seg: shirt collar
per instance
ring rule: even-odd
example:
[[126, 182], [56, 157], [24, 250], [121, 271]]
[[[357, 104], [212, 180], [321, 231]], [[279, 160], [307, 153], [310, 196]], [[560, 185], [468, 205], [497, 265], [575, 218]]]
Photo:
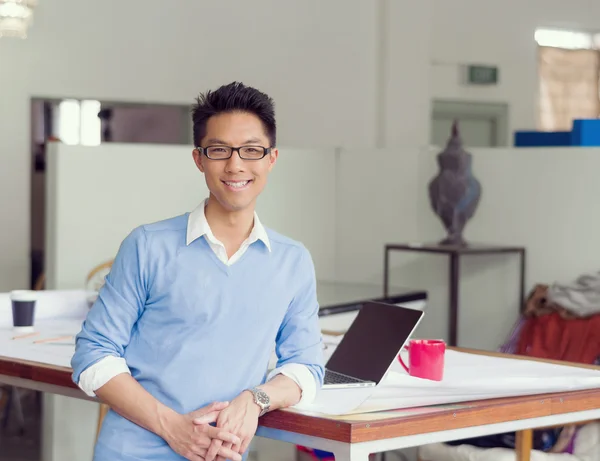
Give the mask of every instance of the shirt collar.
[[[216, 242], [217, 240], [212, 232], [205, 215], [205, 207], [208, 199], [206, 199], [188, 215], [188, 220], [186, 238], [186, 245], [190, 244], [195, 240], [205, 235], [209, 241]], [[254, 216], [254, 224], [250, 234], [247, 240], [248, 244], [252, 244], [256, 241], [261, 240], [270, 252], [271, 250], [270, 241], [266, 230], [260, 221], [255, 211]]]

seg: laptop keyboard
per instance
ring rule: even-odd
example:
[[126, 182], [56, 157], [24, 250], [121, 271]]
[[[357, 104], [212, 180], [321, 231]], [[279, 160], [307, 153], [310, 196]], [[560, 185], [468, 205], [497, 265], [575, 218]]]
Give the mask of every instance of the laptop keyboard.
[[358, 383], [362, 383], [366, 381], [360, 379], [347, 376], [346, 375], [329, 370], [325, 370], [324, 380], [324, 384], [339, 384]]

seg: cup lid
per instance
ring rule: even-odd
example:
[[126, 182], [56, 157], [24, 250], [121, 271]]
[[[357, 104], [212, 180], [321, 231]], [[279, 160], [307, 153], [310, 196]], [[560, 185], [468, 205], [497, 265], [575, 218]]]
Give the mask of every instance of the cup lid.
[[10, 299], [16, 301], [34, 301], [38, 299], [38, 293], [33, 290], [14, 290], [10, 292]]

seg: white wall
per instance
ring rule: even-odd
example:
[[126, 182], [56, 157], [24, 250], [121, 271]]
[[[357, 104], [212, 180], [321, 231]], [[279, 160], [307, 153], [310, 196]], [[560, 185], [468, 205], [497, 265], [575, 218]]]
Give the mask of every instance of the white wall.
[[[157, 0], [83, 2], [76, 0], [40, 1], [29, 37], [26, 41], [2, 39], [0, 44], [0, 153], [2, 160], [0, 171], [0, 214], [3, 223], [0, 241], [0, 291], [25, 286], [28, 282], [29, 254], [29, 100], [32, 96], [53, 97], [78, 97], [145, 102], [191, 103], [199, 92], [233, 80], [240, 80], [264, 90], [275, 98], [278, 118], [280, 146], [374, 146], [376, 133], [376, 84], [377, 2], [338, 0], [323, 2], [316, 0], [289, 1], [259, 0], [252, 2], [203, 2], [188, 0], [167, 4]], [[415, 88], [404, 88], [396, 97], [415, 93]], [[421, 74], [424, 70], [413, 67], [404, 74]], [[406, 120], [412, 119], [409, 111], [398, 115]], [[427, 94], [427, 84], [419, 89]], [[393, 125], [403, 126], [402, 118]]]
[[[600, 247], [597, 237], [600, 233], [600, 220], [597, 216], [597, 198], [600, 193], [600, 185], [596, 179], [596, 173], [600, 168], [600, 150], [593, 148], [557, 148], [553, 149], [483, 149], [473, 150], [474, 173], [484, 187], [480, 206], [472, 222], [468, 224], [465, 234], [470, 241], [485, 241], [526, 246], [528, 251], [527, 283], [530, 287], [535, 283], [569, 282], [583, 272], [600, 270], [598, 251]], [[419, 229], [424, 238], [434, 238], [436, 226], [441, 232], [441, 227], [432, 213], [420, 206]], [[433, 177], [436, 167], [431, 156], [427, 162], [422, 162], [421, 179]]]
[[[134, 227], [172, 217], [193, 210], [208, 194], [204, 176], [197, 170], [192, 158], [191, 148], [184, 146], [125, 144], [107, 144], [96, 147], [69, 146], [52, 142], [48, 158], [47, 209], [47, 287], [55, 289], [82, 288], [89, 270], [114, 257], [123, 239]], [[312, 254], [317, 274], [323, 279], [335, 279], [335, 194], [336, 186], [335, 163], [336, 153], [333, 149], [310, 150], [280, 148], [278, 162], [269, 177], [269, 183], [258, 201], [257, 210], [265, 225], [285, 235], [302, 241]], [[306, 197], [307, 184], [314, 197]], [[311, 167], [318, 164], [318, 169]]]
[[[562, 27], [577, 30], [600, 31], [600, 2], [592, 0], [531, 0], [524, 2], [519, 0], [495, 1], [467, 0], [433, 0], [433, 10], [431, 30], [431, 94], [433, 98], [462, 101], [508, 102], [509, 106], [509, 129], [512, 136], [513, 130], [536, 129], [537, 73], [537, 60], [534, 32], [537, 27]], [[460, 82], [460, 65], [483, 64], [499, 66], [499, 85], [490, 87], [466, 86]]]
[[[465, 236], [470, 242], [483, 242], [525, 246], [527, 250], [527, 286], [531, 287], [536, 283], [569, 282], [584, 272], [597, 272], [600, 268], [600, 242], [597, 237], [600, 233], [597, 199], [600, 194], [600, 184], [596, 179], [600, 166], [600, 148], [532, 148], [528, 149], [473, 149], [473, 172], [481, 183], [483, 190], [479, 207], [472, 221], [467, 224]], [[440, 221], [430, 210], [424, 190], [420, 195], [419, 216], [419, 232], [422, 239], [431, 240], [443, 237], [444, 231]], [[421, 165], [421, 188], [425, 187], [426, 182], [438, 174], [433, 155], [423, 155]], [[516, 259], [507, 256], [511, 274], [507, 274], [509, 283], [516, 282]], [[488, 265], [495, 265], [498, 257], [494, 257]], [[514, 291], [511, 287], [508, 300], [512, 300]], [[505, 282], [498, 280], [499, 285]]]
[[[378, 5], [378, 21], [375, 25], [375, 33], [379, 40], [377, 51], [378, 58], [376, 89], [378, 117], [375, 118], [377, 143], [378, 148], [386, 147], [401, 148], [418, 146], [428, 143], [430, 122], [430, 91], [428, 82], [430, 55], [431, 8], [432, 0], [409, 1], [405, 0], [380, 0], [371, 4]], [[355, 148], [362, 145], [345, 143], [339, 145]]]
[[[533, 33], [536, 26], [558, 26], [600, 30], [600, 4], [592, 0], [544, 0], [496, 2], [473, 0], [425, 0], [416, 3], [405, 0], [335, 0], [323, 3], [317, 0], [259, 0], [247, 3], [180, 1], [166, 9], [163, 2], [148, 0], [85, 2], [74, 0], [41, 1], [27, 41], [3, 39], [0, 43], [0, 154], [3, 162], [0, 171], [0, 212], [3, 222], [0, 244], [0, 289], [4, 290], [27, 285], [29, 262], [29, 100], [32, 96], [97, 98], [141, 102], [190, 103], [198, 92], [237, 78], [271, 93], [277, 102], [280, 144], [299, 147], [327, 146], [412, 148], [428, 143], [430, 95], [440, 99], [509, 102], [511, 131], [535, 126], [536, 69]], [[459, 65], [470, 63], [499, 64], [501, 84], [495, 88], [472, 88], [459, 85]], [[227, 33], [223, 33], [222, 22], [227, 22]]]
[[[501, 244], [526, 247], [527, 253], [526, 291], [537, 283], [570, 282], [583, 273], [600, 271], [599, 251], [600, 220], [597, 216], [597, 199], [600, 189], [596, 176], [600, 166], [600, 149], [556, 149], [473, 149], [473, 169], [483, 188], [480, 205], [473, 219], [467, 225], [464, 236], [472, 243]], [[465, 256], [461, 260], [461, 279], [459, 336], [461, 345], [493, 350], [503, 341], [518, 316], [519, 274], [519, 260], [516, 255]], [[447, 336], [448, 264], [447, 257], [423, 256], [410, 268], [419, 274], [420, 286], [428, 290], [428, 318], [423, 323], [429, 336]], [[437, 173], [434, 150], [426, 150], [420, 154], [418, 188], [414, 193], [418, 198], [417, 212], [418, 234], [421, 242], [440, 241], [445, 234], [442, 224], [430, 209], [426, 185]], [[409, 256], [398, 253], [392, 257], [392, 265], [396, 268], [391, 279], [398, 284], [404, 279], [403, 265]], [[403, 223], [397, 222], [396, 229]]]
[[[600, 168], [600, 149], [513, 149], [472, 149], [474, 174], [482, 184], [483, 192], [479, 209], [466, 227], [465, 236], [472, 243], [524, 246], [527, 252], [526, 291], [537, 283], [570, 282], [583, 273], [600, 271], [599, 252], [600, 221], [597, 217], [597, 199], [600, 189], [596, 176]], [[437, 149], [385, 150], [340, 151], [337, 170], [337, 215], [336, 277], [341, 280], [383, 283], [384, 245], [388, 243], [436, 243], [446, 236], [439, 218], [431, 211], [427, 188], [429, 182], [438, 172], [436, 160]], [[517, 318], [520, 305], [519, 259], [517, 254], [461, 257], [459, 345], [493, 350], [503, 342]], [[392, 252], [390, 260], [390, 285], [428, 290], [427, 313], [418, 331], [419, 336], [448, 338], [448, 256], [418, 253]]]
[[[336, 263], [336, 277], [340, 280], [382, 284], [383, 256], [383, 243], [412, 241], [418, 238], [418, 224], [416, 217], [418, 213], [416, 192], [419, 188], [418, 163], [418, 149], [395, 149], [367, 150], [342, 150], [339, 154], [336, 174], [337, 192], [336, 222], [337, 230]], [[400, 287], [414, 288], [418, 280], [401, 280]]]
[[[443, 226], [431, 211], [426, 184], [437, 174], [436, 149], [388, 149], [294, 150], [282, 149], [280, 158], [257, 208], [265, 224], [304, 242], [313, 255], [319, 279], [382, 283], [384, 244], [437, 242], [445, 236]], [[191, 210], [207, 193], [203, 177], [195, 171], [188, 148], [181, 146], [112, 145], [93, 148], [54, 145], [60, 149], [50, 155], [48, 193], [48, 268], [49, 286], [63, 289], [80, 287], [88, 271], [95, 265], [113, 256], [124, 236], [137, 225]], [[473, 149], [473, 170], [484, 188], [481, 203], [473, 220], [468, 224], [465, 236], [472, 242], [527, 247], [527, 290], [537, 283], [568, 282], [584, 272], [596, 271], [600, 221], [595, 219], [596, 199], [600, 190], [594, 175], [600, 168], [600, 149]], [[519, 306], [519, 260], [513, 254], [461, 258], [460, 345], [492, 349], [499, 345], [516, 319]], [[448, 258], [441, 255], [394, 253], [391, 258], [391, 286], [422, 289], [429, 291], [428, 313], [419, 333], [435, 337], [447, 337], [448, 299]], [[94, 169], [94, 175], [81, 174]], [[95, 226], [94, 222], [112, 224]]]
[[[445, 232], [438, 218], [431, 212], [426, 185], [437, 174], [436, 149], [390, 149], [292, 150], [284, 149], [257, 208], [266, 225], [304, 242], [312, 253], [319, 279], [382, 283], [384, 244], [441, 241]], [[114, 256], [120, 242], [133, 227], [190, 210], [207, 194], [203, 177], [194, 168], [188, 148], [182, 146], [111, 145], [92, 148], [55, 145], [50, 154], [48, 192], [48, 286], [64, 289], [81, 287], [88, 271], [95, 265]], [[594, 175], [600, 168], [600, 149], [479, 149], [474, 151], [473, 170], [484, 188], [480, 208], [466, 229], [466, 236], [471, 242], [523, 246], [528, 250], [527, 290], [537, 283], [568, 282], [584, 272], [596, 271], [600, 222], [595, 218], [596, 198], [600, 190]], [[519, 261], [515, 255], [462, 257], [459, 336], [461, 346], [495, 349], [503, 340], [517, 317], [519, 305]], [[391, 258], [390, 282], [393, 287], [425, 289], [429, 294], [428, 312], [418, 334], [447, 339], [448, 297], [448, 257], [394, 252]], [[81, 174], [93, 169], [95, 174]]]

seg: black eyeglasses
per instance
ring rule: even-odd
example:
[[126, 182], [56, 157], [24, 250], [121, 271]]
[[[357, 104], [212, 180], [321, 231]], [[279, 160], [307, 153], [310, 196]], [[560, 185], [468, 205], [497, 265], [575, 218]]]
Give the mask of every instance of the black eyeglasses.
[[226, 160], [232, 157], [234, 151], [238, 152], [240, 158], [247, 160], [259, 160], [263, 158], [268, 154], [271, 153], [271, 147], [267, 148], [260, 146], [245, 146], [241, 147], [219, 146], [210, 146], [206, 147], [197, 147], [200, 153], [204, 154], [208, 158], [214, 160]]

